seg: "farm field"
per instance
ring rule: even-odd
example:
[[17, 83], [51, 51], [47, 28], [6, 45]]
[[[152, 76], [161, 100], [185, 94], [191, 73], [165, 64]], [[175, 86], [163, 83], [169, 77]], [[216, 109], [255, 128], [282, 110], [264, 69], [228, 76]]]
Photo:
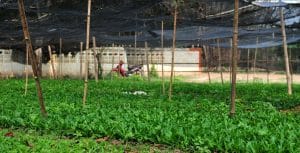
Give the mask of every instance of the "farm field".
[[[64, 150], [71, 152], [129, 152], [133, 151], [142, 152], [300, 152], [300, 144], [299, 140], [300, 134], [299, 128], [300, 114], [296, 111], [290, 112], [288, 110], [300, 105], [300, 85], [293, 85], [295, 95], [287, 96], [285, 84], [245, 84], [241, 83], [237, 85], [237, 111], [235, 119], [228, 116], [230, 97], [230, 84], [220, 84], [216, 83], [210, 84], [175, 82], [173, 101], [168, 101], [168, 97], [161, 94], [161, 85], [159, 81], [148, 83], [138, 78], [117, 79], [112, 81], [108, 80], [101, 81], [97, 83], [92, 80], [89, 84], [89, 92], [86, 106], [82, 107], [83, 80], [42, 80], [43, 91], [48, 115], [47, 119], [41, 117], [36, 95], [35, 85], [33, 81], [29, 81], [29, 93], [24, 96], [24, 80], [13, 79], [9, 80], [0, 80], [1, 87], [0, 110], [0, 152], [60, 152]], [[141, 94], [135, 94], [138, 90]]]

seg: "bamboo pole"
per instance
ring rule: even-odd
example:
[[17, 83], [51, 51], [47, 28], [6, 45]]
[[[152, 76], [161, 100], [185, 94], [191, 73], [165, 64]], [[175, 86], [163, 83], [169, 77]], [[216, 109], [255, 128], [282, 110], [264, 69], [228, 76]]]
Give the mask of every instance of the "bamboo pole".
[[165, 95], [165, 87], [164, 72], [164, 50], [163, 52], [164, 48], [164, 21], [161, 21], [161, 67], [162, 65], [161, 69], [162, 73], [161, 71], [162, 86], [162, 94]]
[[234, 13], [234, 19], [233, 40], [233, 44], [232, 61], [232, 73], [231, 90], [231, 99], [230, 110], [230, 114], [229, 112], [230, 117], [234, 117], [236, 112], [235, 102], [236, 96], [236, 75], [237, 61], [238, 43], [238, 32], [239, 8], [239, 0], [235, 0]]
[[[230, 70], [230, 80], [229, 80], [231, 84], [232, 78], [232, 63], [230, 61], [232, 61], [232, 56], [229, 56], [229, 62], [230, 68], [229, 72]], [[228, 55], [232, 55], [232, 54], [233, 50], [232, 52], [233, 48], [233, 41], [231, 37], [230, 39], [230, 52], [229, 50], [230, 54]]]
[[[111, 70], [114, 68], [114, 54], [112, 52], [112, 66]], [[113, 80], [113, 71], [111, 71], [111, 73], [110, 79]]]
[[93, 39], [93, 48], [94, 62], [95, 76], [95, 81], [98, 82], [99, 69], [98, 68], [98, 61], [97, 56], [98, 54], [96, 48], [96, 38], [95, 37], [91, 38]]
[[103, 58], [102, 60], [103, 52], [105, 48], [101, 47], [100, 52], [100, 54], [97, 54], [98, 68], [98, 70], [100, 70], [99, 74], [100, 72], [100, 76], [103, 81], [104, 80], [103, 73], [104, 69], [103, 71], [103, 66], [102, 62]]
[[86, 36], [86, 53], [85, 70], [85, 76], [84, 87], [83, 104], [85, 107], [86, 102], [88, 86], [88, 71], [89, 65], [88, 58], [87, 58], [89, 55], [89, 47], [90, 31], [90, 22], [91, 6], [91, 0], [88, 0], [88, 4], [87, 21], [87, 27], [86, 31], [87, 29]]
[[253, 76], [253, 81], [255, 81], [256, 73], [256, 64], [257, 58], [258, 46], [259, 40], [257, 36], [256, 39], [256, 46], [254, 55], [253, 66], [253, 72], [254, 78]]
[[82, 66], [83, 62], [83, 57], [82, 59], [83, 53], [83, 42], [80, 42], [80, 78], [83, 78], [83, 64]]
[[52, 55], [52, 52], [51, 47], [52, 46], [48, 45], [49, 56], [50, 58], [50, 62], [52, 69], [53, 78], [55, 79], [56, 77], [55, 67], [54, 62]]
[[282, 37], [283, 41], [284, 57], [285, 61], [286, 77], [288, 89], [287, 88], [288, 95], [292, 95], [292, 89], [291, 76], [289, 64], [289, 60], [287, 44], [286, 35], [285, 25], [283, 9], [282, 6], [280, 10], [281, 23]]
[[149, 63], [148, 50], [148, 45], [146, 41], [145, 43], [145, 50], [146, 58], [147, 72], [147, 79], [149, 83], [150, 81], [150, 72]]
[[292, 58], [292, 50], [293, 49], [289, 48], [289, 62], [290, 66], [291, 78], [291, 83], [293, 86], [293, 71]]
[[173, 100], [172, 99], [173, 85], [174, 66], [174, 59], [176, 44], [176, 35], [177, 19], [177, 4], [175, 4], [174, 13], [174, 18], [173, 33], [172, 49], [171, 60], [171, 73], [170, 77], [169, 92], [168, 97], [169, 95], [169, 101]]
[[218, 69], [220, 73], [221, 77], [221, 81], [223, 85], [224, 84], [224, 80], [223, 75], [222, 66], [221, 61], [222, 63], [221, 52], [219, 39], [217, 39], [217, 43], [218, 57]]
[[207, 50], [207, 46], [203, 46], [204, 53], [206, 66], [207, 73], [208, 75], [209, 83], [211, 83], [211, 77], [209, 67], [208, 55]]
[[62, 56], [61, 58], [62, 52], [62, 38], [60, 38], [59, 51], [59, 76], [62, 77], [62, 63], [63, 65], [62, 60]]
[[38, 96], [41, 113], [43, 117], [47, 117], [47, 112], [45, 106], [43, 97], [42, 90], [40, 83], [39, 77], [37, 71], [37, 64], [36, 57], [34, 56], [32, 44], [29, 31], [28, 29], [28, 25], [25, 13], [24, 2], [23, 0], [18, 0], [18, 4], [21, 21], [23, 29], [24, 37], [29, 50], [29, 56], [31, 60], [32, 64], [32, 68], [34, 75], [35, 82], [36, 84], [37, 94]]
[[250, 55], [250, 49], [248, 49], [247, 52], [247, 84], [249, 81], [249, 69], [250, 65], [249, 61]]
[[267, 58], [266, 56], [266, 61], [267, 75], [267, 81], [268, 85], [270, 81], [269, 72], [269, 51], [267, 48], [266, 52], [267, 56], [266, 54]]
[[28, 60], [29, 56], [28, 58], [29, 54], [29, 47], [26, 43], [26, 57], [25, 72], [25, 97], [27, 95], [28, 85], [28, 70], [29, 58]]

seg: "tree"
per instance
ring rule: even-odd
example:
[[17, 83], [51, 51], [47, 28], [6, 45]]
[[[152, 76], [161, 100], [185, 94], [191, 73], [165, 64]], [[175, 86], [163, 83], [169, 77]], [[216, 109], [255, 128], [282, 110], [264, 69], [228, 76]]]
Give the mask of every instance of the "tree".
[[234, 13], [234, 20], [233, 27], [234, 25], [233, 34], [233, 43], [232, 60], [232, 74], [231, 80], [232, 78], [231, 85], [231, 96], [230, 113], [230, 117], [234, 117], [236, 110], [235, 112], [236, 107], [235, 109], [236, 90], [236, 76], [237, 60], [238, 42], [238, 30], [239, 14], [238, 9], [239, 11], [239, 0], [235, 0]]

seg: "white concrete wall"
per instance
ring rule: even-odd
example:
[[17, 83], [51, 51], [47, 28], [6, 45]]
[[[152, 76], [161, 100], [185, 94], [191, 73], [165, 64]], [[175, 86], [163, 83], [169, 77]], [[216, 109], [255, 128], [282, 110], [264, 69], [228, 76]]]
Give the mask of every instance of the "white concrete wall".
[[[126, 48], [126, 50], [122, 47], [107, 47], [105, 48], [97, 48], [97, 52], [102, 54], [102, 65], [105, 74], [109, 73], [113, 67], [117, 66], [119, 61], [122, 60], [126, 63], [125, 68], [127, 69], [128, 64], [133, 65], [144, 64], [144, 70], [146, 73], [146, 58], [145, 49], [138, 49], [134, 52], [134, 48]], [[54, 53], [53, 57], [55, 62], [55, 70], [57, 75], [63, 76], [78, 77], [81, 75], [80, 69], [80, 65], [82, 62], [82, 73], [84, 73], [85, 59], [85, 51], [84, 51], [81, 59], [79, 51], [74, 57], [70, 52], [68, 55], [62, 55], [58, 57]], [[199, 71], [199, 53], [190, 51], [188, 48], [177, 48], [175, 52], [175, 71], [183, 72], [184, 71]], [[21, 76], [25, 74], [25, 65], [11, 60], [11, 50], [0, 50], [0, 70], [1, 76]], [[161, 63], [162, 53], [160, 48], [154, 48], [148, 50], [148, 58], [150, 66], [153, 65], [155, 66], [157, 71], [161, 71]], [[163, 52], [164, 60], [164, 70], [167, 72], [171, 70], [171, 48], [164, 48]], [[47, 63], [43, 63], [42, 66], [43, 76], [52, 76], [52, 68], [50, 61]], [[94, 57], [92, 53], [88, 56], [89, 60], [89, 71], [90, 75], [94, 75]], [[29, 73], [33, 73], [30, 64], [28, 67]]]

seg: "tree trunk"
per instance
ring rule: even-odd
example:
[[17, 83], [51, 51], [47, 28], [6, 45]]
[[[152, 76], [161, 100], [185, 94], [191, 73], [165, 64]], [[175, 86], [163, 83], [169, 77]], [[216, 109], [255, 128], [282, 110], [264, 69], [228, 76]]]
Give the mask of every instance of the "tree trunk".
[[88, 60], [89, 52], [89, 47], [90, 31], [90, 22], [91, 6], [91, 0], [88, 0], [88, 6], [87, 19], [87, 23], [86, 40], [86, 53], [85, 70], [85, 76], [84, 87], [83, 104], [84, 106], [86, 103], [87, 94], [88, 86], [88, 72], [89, 64]]
[[232, 70], [231, 93], [230, 115], [230, 117], [234, 117], [236, 112], [235, 102], [236, 96], [236, 76], [237, 60], [238, 42], [238, 31], [239, 13], [238, 11], [239, 7], [239, 0], [235, 0], [235, 5], [234, 10], [235, 8], [234, 17], [234, 23], [233, 43], [232, 60]]
[[172, 44], [173, 43], [171, 59], [171, 73], [170, 77], [169, 92], [169, 101], [173, 100], [172, 99], [173, 85], [174, 66], [174, 57], [176, 46], [176, 35], [177, 19], [177, 4], [175, 5], [174, 14], [174, 18], [173, 33], [173, 40]]
[[25, 13], [24, 2], [23, 0], [18, 0], [18, 4], [21, 21], [23, 29], [24, 37], [29, 50], [29, 56], [31, 60], [32, 69], [34, 74], [34, 77], [36, 85], [37, 93], [38, 96], [41, 113], [43, 117], [47, 117], [47, 113], [44, 102], [41, 85], [40, 86], [40, 82], [37, 70], [37, 64], [36, 57], [34, 56], [32, 44], [29, 31], [28, 29], [28, 25]]
[[282, 36], [283, 42], [284, 55], [285, 61], [286, 77], [287, 81], [288, 91], [288, 95], [292, 95], [292, 91], [291, 76], [289, 63], [289, 59], [288, 52], [286, 36], [285, 25], [284, 17], [283, 8], [280, 9], [281, 23]]
[[93, 37], [93, 48], [94, 62], [95, 76], [95, 81], [98, 82], [99, 69], [98, 68], [98, 61], [97, 56], [98, 54], [96, 48], [96, 39], [97, 38]]
[[162, 77], [161, 75], [162, 83], [162, 94], [165, 95], [165, 87], [164, 72], [164, 21], [162, 21], [161, 24], [161, 67], [162, 65], [161, 71], [162, 71], [161, 73]]

